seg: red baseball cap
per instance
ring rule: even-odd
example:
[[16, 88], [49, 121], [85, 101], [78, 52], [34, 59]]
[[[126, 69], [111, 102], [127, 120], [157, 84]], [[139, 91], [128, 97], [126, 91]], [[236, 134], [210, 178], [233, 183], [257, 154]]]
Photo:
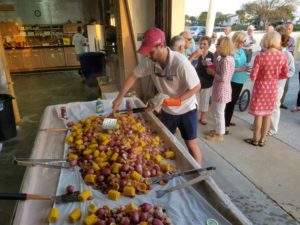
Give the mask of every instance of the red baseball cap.
[[139, 49], [138, 52], [143, 55], [145, 56], [151, 51], [153, 47], [155, 47], [160, 44], [164, 44], [165, 42], [165, 34], [163, 31], [158, 28], [153, 27], [153, 28], [148, 29], [144, 34], [144, 38], [142, 44]]

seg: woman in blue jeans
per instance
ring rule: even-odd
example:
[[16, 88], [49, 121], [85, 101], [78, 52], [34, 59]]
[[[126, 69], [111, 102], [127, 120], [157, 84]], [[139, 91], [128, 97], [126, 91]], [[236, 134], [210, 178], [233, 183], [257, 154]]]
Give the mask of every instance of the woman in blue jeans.
[[249, 76], [247, 72], [249, 68], [247, 65], [247, 58], [243, 48], [246, 38], [246, 33], [244, 32], [239, 31], [234, 34], [232, 38], [232, 41], [235, 47], [234, 57], [235, 63], [235, 71], [232, 77], [231, 81], [232, 95], [231, 100], [230, 102], [226, 104], [225, 113], [225, 134], [229, 134], [229, 126], [236, 125], [232, 123], [231, 124], [232, 114], [233, 116], [234, 107], [239, 98], [239, 96], [243, 87], [244, 82], [245, 83]]

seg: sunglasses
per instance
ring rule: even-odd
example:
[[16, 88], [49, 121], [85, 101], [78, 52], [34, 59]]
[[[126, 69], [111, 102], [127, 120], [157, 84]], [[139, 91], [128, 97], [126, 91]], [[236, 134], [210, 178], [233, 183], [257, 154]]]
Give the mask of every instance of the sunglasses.
[[155, 76], [159, 77], [163, 77], [167, 79], [169, 81], [173, 81], [173, 77], [176, 75], [173, 75], [169, 74], [167, 68], [166, 69], [166, 73], [164, 74], [160, 73], [162, 72], [157, 70], [159, 69], [155, 64], [154, 67], [154, 72]]

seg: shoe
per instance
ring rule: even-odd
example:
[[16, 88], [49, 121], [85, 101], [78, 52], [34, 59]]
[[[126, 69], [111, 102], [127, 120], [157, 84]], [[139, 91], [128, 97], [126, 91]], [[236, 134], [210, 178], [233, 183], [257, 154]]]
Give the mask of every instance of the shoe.
[[264, 141], [260, 141], [258, 142], [258, 146], [261, 147], [265, 146], [266, 142], [266, 140]]
[[217, 133], [214, 131], [216, 130], [212, 130], [204, 132], [204, 135], [209, 135]]
[[249, 139], [244, 139], [245, 142], [254, 146], [258, 146], [259, 144], [259, 142], [252, 139], [253, 138], [247, 138]]
[[218, 142], [223, 141], [223, 135], [214, 133], [214, 134], [207, 135], [206, 134], [205, 139], [212, 141], [214, 141]]
[[288, 109], [288, 107], [282, 104], [281, 103], [280, 108], [284, 109]]
[[207, 125], [207, 122], [203, 120], [199, 120], [199, 123], [203, 125]]
[[226, 127], [225, 130], [225, 135], [229, 135], [229, 127]]
[[300, 106], [296, 107], [295, 107], [290, 111], [293, 112], [300, 112]]
[[230, 124], [228, 125], [232, 126], [236, 126], [236, 123], [230, 122]]

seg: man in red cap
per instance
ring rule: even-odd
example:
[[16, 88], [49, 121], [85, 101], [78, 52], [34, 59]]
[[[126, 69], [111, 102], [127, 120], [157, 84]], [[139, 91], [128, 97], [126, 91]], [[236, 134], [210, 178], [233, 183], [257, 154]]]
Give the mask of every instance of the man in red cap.
[[134, 70], [132, 75], [128, 77], [121, 91], [113, 102], [113, 110], [116, 111], [118, 109], [123, 97], [134, 84], [138, 78], [148, 76], [150, 75], [159, 93], [163, 94], [170, 97], [164, 100], [160, 117], [163, 124], [174, 134], [178, 127], [189, 151], [197, 162], [201, 165], [202, 159], [202, 154], [197, 142], [197, 102], [195, 94], [200, 91], [200, 82], [197, 73], [192, 65], [185, 56], [166, 47], [164, 32], [157, 28], [151, 28], [145, 32], [142, 44], [138, 51], [144, 57]]

